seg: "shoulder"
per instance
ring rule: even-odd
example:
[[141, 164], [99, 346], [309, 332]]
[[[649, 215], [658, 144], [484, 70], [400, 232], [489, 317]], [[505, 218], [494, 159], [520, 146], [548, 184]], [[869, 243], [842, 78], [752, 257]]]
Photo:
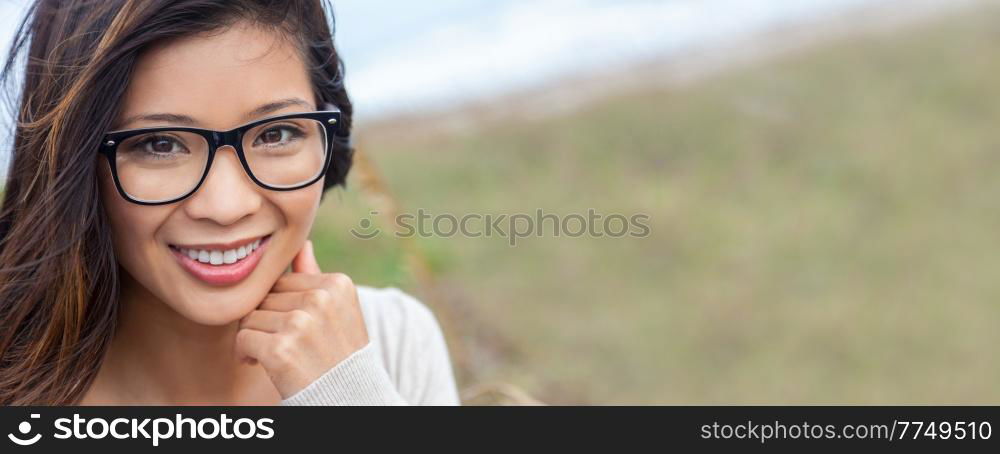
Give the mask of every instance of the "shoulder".
[[426, 348], [429, 343], [443, 337], [438, 321], [430, 309], [418, 299], [394, 287], [376, 288], [357, 285], [358, 295], [370, 342], [379, 355], [384, 360], [387, 369], [394, 378], [400, 377], [413, 367], [406, 367], [420, 361], [427, 352]]
[[397, 288], [392, 287], [380, 288], [358, 285], [357, 288], [359, 301], [369, 333], [369, 339], [390, 342], [399, 339], [412, 339], [440, 330], [435, 316], [427, 306], [416, 298]]
[[452, 404], [458, 401], [451, 364], [445, 339], [437, 319], [431, 309], [414, 297], [394, 287], [380, 288], [357, 285], [358, 296], [365, 322], [371, 347], [385, 368], [395, 386], [408, 402], [431, 404]]

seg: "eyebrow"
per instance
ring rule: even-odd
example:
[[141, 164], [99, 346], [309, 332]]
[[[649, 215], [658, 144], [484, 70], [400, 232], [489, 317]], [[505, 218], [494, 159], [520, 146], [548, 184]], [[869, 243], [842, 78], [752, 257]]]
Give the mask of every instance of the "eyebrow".
[[[199, 123], [196, 119], [188, 115], [171, 113], [146, 113], [131, 116], [125, 119], [117, 129], [122, 129], [132, 123], [139, 121], [146, 121], [194, 126]], [[293, 97], [267, 103], [259, 106], [249, 111], [244, 115], [244, 119], [249, 122], [256, 118], [293, 106], [299, 106], [312, 109], [312, 105], [301, 98]]]
[[300, 98], [294, 97], [264, 104], [248, 112], [245, 116], [245, 120], [250, 121], [258, 117], [272, 113], [288, 107], [295, 106], [310, 108], [313, 106]]

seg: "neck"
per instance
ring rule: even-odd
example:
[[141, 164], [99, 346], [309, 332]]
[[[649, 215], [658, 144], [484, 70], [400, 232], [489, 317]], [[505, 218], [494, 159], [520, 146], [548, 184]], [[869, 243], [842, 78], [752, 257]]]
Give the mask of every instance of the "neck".
[[[192, 403], [227, 404], [260, 399], [262, 389], [266, 390], [270, 382], [261, 365], [252, 366], [239, 362], [233, 353], [238, 321], [218, 326], [202, 325], [187, 319], [135, 281], [122, 270], [121, 312], [118, 327], [97, 379], [115, 391], [116, 399], [152, 404], [187, 404]], [[269, 400], [281, 399], [272, 395]]]

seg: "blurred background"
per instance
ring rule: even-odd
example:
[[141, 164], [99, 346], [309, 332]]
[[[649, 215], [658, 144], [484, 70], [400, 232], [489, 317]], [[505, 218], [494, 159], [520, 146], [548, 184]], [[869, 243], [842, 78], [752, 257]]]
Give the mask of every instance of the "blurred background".
[[[993, 54], [1000, 39], [1000, 2], [989, 0], [452, 0], [333, 0], [338, 44], [357, 111], [355, 142], [359, 155], [346, 190], [328, 193], [312, 235], [324, 270], [342, 270], [364, 285], [399, 287], [423, 299], [445, 328], [465, 403], [642, 404], [1000, 403], [1000, 369], [995, 350], [1000, 341], [1000, 256], [991, 248], [1000, 229], [1000, 133], [1000, 60]], [[507, 236], [397, 235], [399, 214], [453, 215], [586, 214], [591, 208], [602, 214], [648, 215], [648, 235], [616, 237], [533, 235], [512, 246]], [[3, 29], [9, 31], [24, 2], [4, 2]]]

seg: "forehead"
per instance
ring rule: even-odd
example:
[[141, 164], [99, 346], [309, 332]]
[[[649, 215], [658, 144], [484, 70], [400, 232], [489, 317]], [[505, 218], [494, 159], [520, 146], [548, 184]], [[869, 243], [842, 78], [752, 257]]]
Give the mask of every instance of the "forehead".
[[[314, 102], [309, 75], [300, 53], [292, 41], [279, 33], [246, 24], [237, 24], [222, 31], [171, 40], [148, 48], [139, 56], [134, 67], [118, 117], [118, 121], [131, 116], [154, 113], [167, 113], [187, 115], [197, 120], [198, 126], [216, 129], [228, 129], [247, 120], [244, 115], [255, 108], [273, 101], [295, 97]], [[140, 122], [129, 127], [151, 126]]]

